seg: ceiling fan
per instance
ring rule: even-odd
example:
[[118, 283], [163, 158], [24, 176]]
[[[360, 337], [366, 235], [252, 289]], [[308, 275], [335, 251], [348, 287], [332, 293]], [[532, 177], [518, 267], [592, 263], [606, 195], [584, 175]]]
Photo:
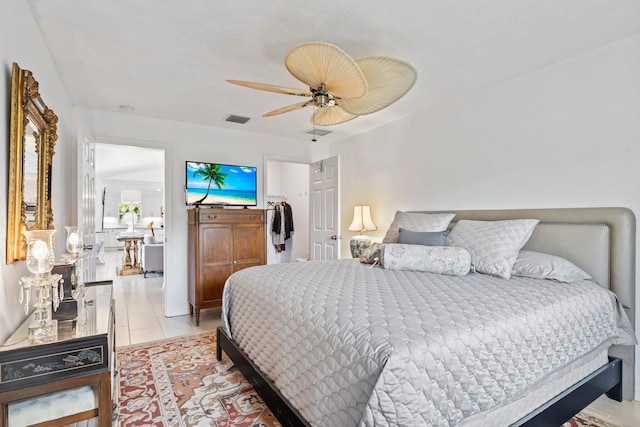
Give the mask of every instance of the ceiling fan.
[[406, 94], [416, 81], [417, 72], [410, 64], [396, 59], [385, 57], [368, 57], [354, 60], [341, 49], [334, 45], [322, 42], [311, 42], [294, 47], [285, 58], [285, 66], [292, 75], [308, 86], [308, 90], [237, 80], [226, 80], [230, 83], [270, 92], [306, 97], [310, 99], [267, 112], [263, 116], [268, 117], [315, 106], [311, 119], [312, 124], [322, 126], [332, 125], [345, 122], [359, 116], [376, 112], [388, 106]]

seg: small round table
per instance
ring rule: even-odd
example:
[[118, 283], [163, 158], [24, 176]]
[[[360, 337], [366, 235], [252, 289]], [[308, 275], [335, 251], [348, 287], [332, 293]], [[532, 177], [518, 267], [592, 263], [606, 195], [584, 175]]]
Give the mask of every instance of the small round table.
[[128, 236], [124, 235], [117, 237], [117, 241], [124, 241], [124, 251], [122, 267], [117, 269], [117, 275], [123, 276], [128, 275], [142, 274], [143, 271], [139, 263], [138, 252], [138, 242], [143, 240], [143, 236], [137, 235]]

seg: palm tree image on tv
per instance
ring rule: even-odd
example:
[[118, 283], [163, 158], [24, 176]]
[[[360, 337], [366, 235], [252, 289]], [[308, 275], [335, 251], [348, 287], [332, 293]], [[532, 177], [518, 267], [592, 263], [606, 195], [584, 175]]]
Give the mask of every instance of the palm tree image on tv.
[[223, 164], [186, 161], [186, 182], [185, 188], [186, 204], [190, 206], [199, 206], [203, 205], [220, 206], [257, 206], [257, 168], [253, 166], [243, 166]]
[[193, 177], [200, 177], [204, 181], [208, 181], [207, 191], [203, 197], [195, 202], [194, 203], [196, 206], [202, 203], [209, 195], [212, 182], [216, 185], [220, 191], [225, 184], [225, 180], [228, 174], [221, 171], [222, 165], [212, 164], [205, 164], [200, 168], [196, 169], [193, 173]]

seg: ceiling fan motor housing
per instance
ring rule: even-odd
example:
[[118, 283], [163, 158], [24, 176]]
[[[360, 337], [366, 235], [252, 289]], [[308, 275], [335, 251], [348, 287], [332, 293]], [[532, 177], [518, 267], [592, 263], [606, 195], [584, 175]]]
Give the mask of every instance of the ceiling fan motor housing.
[[329, 106], [332, 101], [333, 101], [331, 97], [326, 93], [319, 93], [314, 96], [314, 100], [317, 106], [322, 108], [323, 107]]

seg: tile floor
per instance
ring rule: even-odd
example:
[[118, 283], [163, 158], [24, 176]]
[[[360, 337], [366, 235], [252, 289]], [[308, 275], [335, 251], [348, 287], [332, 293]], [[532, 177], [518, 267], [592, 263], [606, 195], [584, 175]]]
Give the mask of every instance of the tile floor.
[[587, 408], [592, 414], [598, 416], [599, 418], [621, 427], [632, 427], [640, 425], [640, 400], [617, 402], [604, 396], [599, 398], [589, 406]]
[[[105, 251], [105, 264], [97, 267], [97, 280], [113, 279], [116, 314], [116, 348], [123, 346], [213, 330], [221, 324], [220, 309], [210, 309], [201, 311], [199, 326], [195, 326], [195, 318], [188, 315], [168, 318], [164, 316], [163, 276], [159, 274], [149, 274], [145, 279], [143, 275], [123, 276], [116, 276], [116, 268], [121, 265], [122, 251]], [[620, 426], [633, 426], [640, 425], [640, 401], [626, 401], [619, 403], [602, 396], [587, 408], [596, 415]]]
[[221, 323], [221, 309], [209, 309], [201, 311], [199, 325], [195, 326], [195, 318], [188, 315], [168, 318], [164, 314], [164, 301], [163, 286], [164, 276], [160, 274], [148, 274], [146, 279], [142, 275], [120, 276], [116, 275], [116, 268], [121, 265], [122, 251], [105, 251], [105, 264], [97, 266], [96, 280], [113, 280], [116, 323], [116, 348], [124, 346], [173, 337], [198, 333], [213, 330]]

